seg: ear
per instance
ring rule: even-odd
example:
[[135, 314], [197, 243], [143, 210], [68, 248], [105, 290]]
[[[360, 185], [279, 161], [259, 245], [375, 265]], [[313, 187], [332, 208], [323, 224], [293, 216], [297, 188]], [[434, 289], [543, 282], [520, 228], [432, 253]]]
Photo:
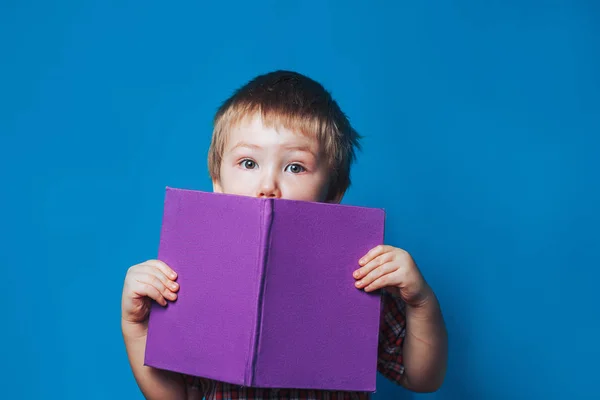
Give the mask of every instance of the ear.
[[223, 193], [222, 187], [221, 186], [219, 182], [215, 180], [213, 180], [213, 192], [219, 193]]

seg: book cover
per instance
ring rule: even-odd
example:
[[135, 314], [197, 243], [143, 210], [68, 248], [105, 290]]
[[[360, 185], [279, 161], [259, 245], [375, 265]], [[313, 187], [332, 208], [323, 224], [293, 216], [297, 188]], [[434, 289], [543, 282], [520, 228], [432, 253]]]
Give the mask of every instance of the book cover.
[[380, 307], [379, 293], [369, 294], [355, 288], [352, 273], [358, 266], [358, 261], [370, 248], [383, 243], [385, 213], [380, 209], [277, 199], [258, 198], [167, 188], [158, 257], [177, 272], [180, 289], [177, 300], [165, 307], [153, 303], [150, 315], [145, 358], [145, 365], [245, 386], [329, 390], [375, 391]]

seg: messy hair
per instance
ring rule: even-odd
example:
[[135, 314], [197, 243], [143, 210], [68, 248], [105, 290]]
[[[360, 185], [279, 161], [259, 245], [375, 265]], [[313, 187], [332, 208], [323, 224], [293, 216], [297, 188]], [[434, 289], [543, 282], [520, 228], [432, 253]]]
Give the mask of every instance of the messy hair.
[[350, 124], [348, 119], [330, 93], [319, 83], [299, 73], [288, 71], [275, 71], [255, 78], [234, 92], [234, 94], [221, 105], [214, 118], [214, 129], [208, 156], [208, 168], [212, 179], [217, 182], [220, 177], [219, 173], [228, 131], [243, 120], [258, 114], [262, 117], [263, 124], [268, 127], [280, 127], [305, 135], [315, 135], [319, 142], [331, 173], [330, 186], [328, 190], [327, 201], [343, 195], [350, 185], [350, 168], [356, 157], [355, 149], [360, 149], [360, 136]]

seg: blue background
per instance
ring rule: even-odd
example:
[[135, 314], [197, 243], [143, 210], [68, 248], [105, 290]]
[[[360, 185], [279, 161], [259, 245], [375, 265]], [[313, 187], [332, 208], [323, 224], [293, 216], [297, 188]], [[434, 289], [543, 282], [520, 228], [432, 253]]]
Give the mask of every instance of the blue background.
[[53, 2], [4, 0], [0, 9], [0, 99], [3, 305], [1, 382], [3, 394], [17, 398], [105, 399], [110, 398], [142, 398], [130, 372], [120, 334], [120, 294], [127, 267], [156, 256], [165, 186], [210, 190], [206, 162], [213, 112], [230, 93], [255, 75], [279, 68], [295, 69], [322, 82], [331, 91], [365, 138], [346, 203], [387, 208], [388, 214], [387, 242], [411, 252], [440, 298], [450, 334], [450, 359], [446, 382], [438, 394], [413, 395], [381, 379], [375, 398], [489, 399], [588, 398], [597, 396], [600, 325], [598, 312], [600, 168], [600, 9], [595, 1], [508, 1], [326, 2], [228, 1], [217, 5], [198, 2], [118, 1]]

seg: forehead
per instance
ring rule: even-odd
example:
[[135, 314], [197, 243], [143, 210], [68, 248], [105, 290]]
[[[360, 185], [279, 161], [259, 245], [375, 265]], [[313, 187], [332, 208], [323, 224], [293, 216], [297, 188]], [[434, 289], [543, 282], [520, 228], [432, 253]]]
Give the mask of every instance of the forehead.
[[306, 131], [306, 127], [299, 126], [291, 121], [281, 118], [271, 118], [263, 116], [259, 113], [255, 113], [243, 117], [230, 126], [227, 133], [227, 137], [225, 149], [231, 148], [242, 142], [259, 146], [280, 145], [297, 145], [308, 146], [316, 153], [320, 153], [321, 145], [316, 135]]

